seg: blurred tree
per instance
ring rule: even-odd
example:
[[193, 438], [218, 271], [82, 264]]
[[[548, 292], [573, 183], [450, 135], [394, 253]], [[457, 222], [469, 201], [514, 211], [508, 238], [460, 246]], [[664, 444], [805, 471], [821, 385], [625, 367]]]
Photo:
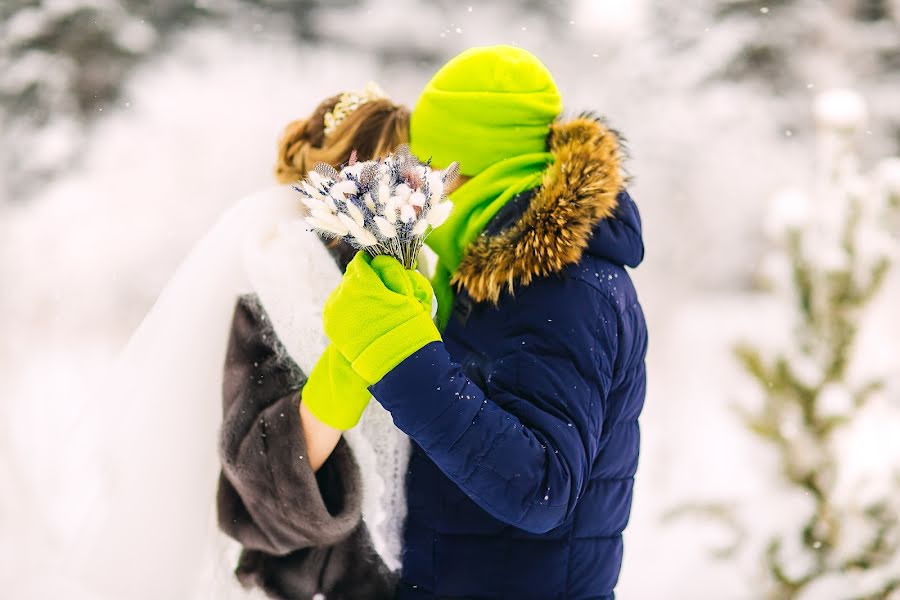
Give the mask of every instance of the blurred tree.
[[[200, 24], [212, 24], [249, 34], [258, 34], [273, 22], [301, 44], [328, 44], [365, 53], [393, 63], [434, 66], [452, 54], [437, 35], [448, 26], [444, 16], [466, 9], [449, 0], [394, 0], [389, 7], [372, 0], [234, 0], [226, 3], [212, 0], [161, 0], [147, 3], [137, 0], [71, 0], [64, 2], [43, 2], [39, 0], [10, 0], [0, 4], [0, 128], [8, 142], [0, 145], [0, 199], [24, 200], [50, 176], [76, 159], [85, 132], [102, 110], [118, 101], [128, 74], [136, 65], [166, 48], [173, 35]], [[560, 24], [568, 12], [568, 0], [492, 0], [479, 5], [505, 9], [512, 14], [530, 14]], [[397, 17], [418, 14], [418, 35], [397, 35]], [[377, 12], [383, 13], [370, 21], [372, 30], [363, 35], [358, 28], [346, 28], [346, 23]]]
[[[886, 217], [898, 207], [896, 159], [886, 161], [870, 175], [862, 175], [852, 141], [863, 126], [865, 111], [861, 98], [849, 91], [833, 91], [818, 97], [816, 115], [821, 128], [823, 172], [814, 205], [811, 197], [799, 191], [776, 196], [768, 229], [777, 245], [774, 258], [781, 257], [784, 268], [770, 271], [769, 278], [791, 297], [796, 326], [788, 348], [772, 353], [748, 343], [737, 347], [737, 357], [764, 394], [762, 404], [755, 410], [742, 411], [747, 427], [778, 454], [783, 481], [812, 501], [812, 511], [792, 532], [775, 534], [766, 545], [765, 557], [770, 599], [834, 597], [835, 589], [852, 589], [859, 600], [895, 598], [900, 589], [897, 561], [900, 556], [900, 478], [883, 492], [858, 504], [848, 501], [838, 487], [841, 457], [836, 454], [834, 437], [849, 425], [884, 387], [883, 378], [858, 381], [850, 369], [858, 357], [856, 342], [862, 318], [881, 287], [897, 251], [897, 243], [885, 229]], [[841, 580], [861, 575], [877, 575], [865, 579], [866, 590], [841, 585]]]
[[12, 199], [23, 199], [50, 175], [74, 159], [84, 130], [103, 109], [118, 100], [125, 78], [138, 63], [162, 49], [172, 36], [198, 23], [218, 23], [238, 27], [252, 27], [255, 22], [275, 17], [288, 22], [298, 40], [313, 41], [317, 39], [315, 14], [327, 5], [330, 10], [359, 3], [355, 0], [344, 0], [327, 3], [323, 0], [238, 0], [231, 2], [168, 0], [145, 2], [134, 0], [78, 0], [50, 3], [37, 0], [12, 0], [0, 4], [0, 125], [8, 141], [0, 151], [0, 170], [6, 173], [3, 192]]
[[782, 98], [784, 105], [778, 126], [796, 131], [812, 123], [803, 123], [810, 91], [839, 87], [856, 89], [869, 99], [874, 122], [880, 124], [874, 136], [887, 138], [886, 145], [871, 149], [876, 152], [895, 153], [900, 149], [900, 106], [896, 91], [900, 86], [900, 3], [890, 0], [687, 0], [678, 3], [651, 0], [654, 30], [675, 52], [686, 52], [693, 58], [692, 69], [698, 84], [728, 81], [759, 87]]

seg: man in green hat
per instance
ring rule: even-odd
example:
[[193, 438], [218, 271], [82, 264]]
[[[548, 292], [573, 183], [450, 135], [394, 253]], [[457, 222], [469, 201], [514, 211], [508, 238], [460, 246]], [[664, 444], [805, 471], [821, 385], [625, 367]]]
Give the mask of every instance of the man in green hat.
[[[440, 259], [431, 284], [390, 257], [357, 255], [327, 303], [323, 322], [338, 359], [352, 370], [413, 442], [407, 479], [408, 509], [398, 598], [612, 598], [622, 559], [622, 533], [629, 515], [639, 447], [638, 417], [644, 403], [647, 332], [643, 314], [626, 267], [636, 268], [644, 256], [638, 209], [625, 190], [618, 135], [590, 116], [561, 120], [561, 98], [549, 70], [534, 56], [519, 47], [495, 46], [469, 49], [443, 66], [423, 90], [411, 117], [411, 149], [442, 168], [457, 160], [467, 180], [451, 194], [455, 213], [426, 240]], [[439, 305], [437, 325], [428, 317], [432, 286]]]

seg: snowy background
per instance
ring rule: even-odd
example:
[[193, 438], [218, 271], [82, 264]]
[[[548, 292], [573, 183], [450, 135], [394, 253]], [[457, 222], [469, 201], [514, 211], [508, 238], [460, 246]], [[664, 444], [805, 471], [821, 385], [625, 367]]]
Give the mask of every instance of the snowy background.
[[[733, 358], [732, 346], [745, 338], [774, 349], [791, 335], [785, 299], [762, 290], [773, 198], [781, 189], [814, 187], [819, 143], [813, 106], [818, 93], [835, 88], [854, 90], [867, 106], [854, 135], [863, 171], [896, 180], [896, 164], [883, 159], [900, 154], [900, 0], [681, 0], [431, 1], [217, 0], [141, 2], [131, 0], [5, 0], [0, 9], [0, 464], [0, 596], [30, 599], [23, 581], [40, 570], [45, 550], [72, 532], [64, 484], [79, 474], [63, 473], [59, 462], [90, 398], [78, 393], [99, 378], [190, 247], [228, 205], [271, 182], [276, 138], [287, 121], [307, 114], [324, 97], [377, 80], [394, 98], [413, 105], [417, 92], [442, 62], [472, 44], [519, 44], [541, 56], [557, 79], [569, 115], [589, 108], [607, 116], [631, 144], [631, 191], [643, 214], [648, 258], [634, 275], [650, 326], [649, 389], [643, 420], [643, 451], [618, 594], [626, 599], [746, 599], [760, 597], [760, 543], [804, 509], [779, 483], [773, 455], [742, 427], [734, 406], [755, 401], [760, 393]], [[896, 440], [900, 424], [900, 275], [893, 273], [864, 319], [857, 360], [889, 379], [870, 414], [863, 415], [840, 444], [854, 478], [880, 481], [900, 466]], [[666, 517], [686, 503], [739, 503], [744, 550], [724, 561], [710, 554], [735, 534], [717, 522]], [[826, 586], [809, 598], [848, 597]], [[227, 587], [229, 573], [211, 573]]]

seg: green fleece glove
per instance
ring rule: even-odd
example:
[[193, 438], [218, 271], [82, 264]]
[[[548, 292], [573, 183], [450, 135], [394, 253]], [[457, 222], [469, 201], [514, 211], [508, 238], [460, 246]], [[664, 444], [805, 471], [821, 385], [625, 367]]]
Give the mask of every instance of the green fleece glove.
[[330, 426], [342, 430], [349, 430], [358, 423], [371, 397], [365, 381], [351, 368], [350, 364], [333, 344], [329, 345], [314, 367], [307, 381], [301, 391], [302, 402], [317, 419]]
[[349, 264], [339, 285], [326, 302], [323, 319], [325, 332], [333, 343], [351, 364], [354, 371], [370, 384], [374, 384], [406, 358], [430, 342], [441, 340], [440, 335], [430, 316], [433, 292], [429, 281], [417, 271], [405, 269], [396, 259], [386, 256], [369, 257], [365, 252], [359, 252]]

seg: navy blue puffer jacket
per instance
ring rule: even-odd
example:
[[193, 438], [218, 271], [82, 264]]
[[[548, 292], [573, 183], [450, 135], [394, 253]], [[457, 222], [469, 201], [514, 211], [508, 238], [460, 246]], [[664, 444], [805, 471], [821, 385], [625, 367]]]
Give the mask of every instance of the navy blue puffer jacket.
[[[622, 560], [622, 532], [628, 520], [639, 449], [639, 417], [645, 394], [646, 324], [626, 266], [637, 267], [643, 256], [640, 220], [635, 204], [625, 191], [599, 191], [596, 176], [617, 165], [601, 165], [598, 173], [575, 173], [562, 187], [556, 182], [515, 198], [491, 221], [483, 239], [543, 225], [534, 221], [577, 211], [605, 192], [613, 214], [591, 224], [583, 238], [558, 241], [573, 259], [545, 268], [543, 275], [529, 278], [527, 250], [515, 249], [515, 236], [482, 255], [484, 270], [508, 264], [513, 271], [499, 279], [528, 282], [514, 289], [496, 289], [497, 302], [474, 300], [470, 291], [484, 286], [464, 278], [442, 341], [429, 344], [405, 360], [370, 389], [414, 443], [407, 479], [408, 511], [399, 598], [492, 598], [585, 600], [612, 598]], [[596, 150], [589, 139], [570, 139], [565, 142], [588, 156]], [[557, 146], [557, 161], [569, 160], [574, 148]], [[516, 260], [503, 262], [505, 251]], [[536, 258], [546, 260], [547, 252], [540, 251]]]

